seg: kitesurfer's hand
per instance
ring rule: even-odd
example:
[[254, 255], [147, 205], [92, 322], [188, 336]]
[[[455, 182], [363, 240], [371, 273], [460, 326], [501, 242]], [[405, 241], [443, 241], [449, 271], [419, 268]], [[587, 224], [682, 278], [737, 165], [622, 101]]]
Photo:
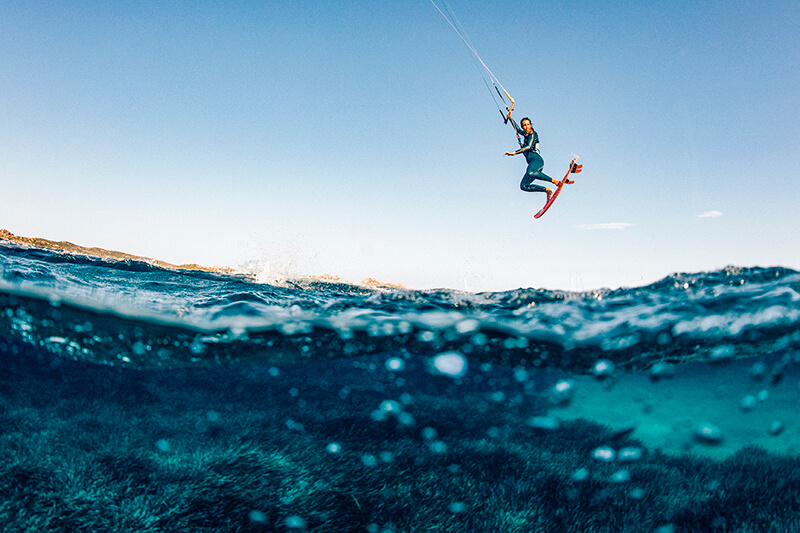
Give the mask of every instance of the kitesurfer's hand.
[[513, 111], [509, 110], [508, 111], [507, 115], [506, 115], [508, 119], [511, 119], [512, 117], [512, 112]]
[[516, 155], [516, 152], [507, 152], [503, 155], [506, 156], [511, 156]]

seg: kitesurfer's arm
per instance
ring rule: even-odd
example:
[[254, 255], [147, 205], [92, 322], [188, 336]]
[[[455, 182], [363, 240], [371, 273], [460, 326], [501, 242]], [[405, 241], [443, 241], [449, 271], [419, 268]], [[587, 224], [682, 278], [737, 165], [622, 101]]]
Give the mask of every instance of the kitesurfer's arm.
[[535, 132], [532, 134], [524, 136], [524, 141], [519, 150], [512, 152], [507, 152], [503, 155], [510, 156], [517, 155], [525, 152], [532, 151], [536, 152], [536, 146], [538, 142], [538, 136]]
[[508, 110], [507, 116], [508, 120], [510, 120], [517, 133], [520, 135], [525, 135], [525, 134], [524, 130], [522, 130], [512, 117], [512, 112]]
[[[518, 135], [524, 135], [525, 133], [518, 125], [512, 117], [512, 112], [510, 109], [506, 115], [508, 120], [510, 120]], [[521, 151], [516, 151], [512, 152], [506, 152], [503, 156], [512, 156], [521, 153]]]

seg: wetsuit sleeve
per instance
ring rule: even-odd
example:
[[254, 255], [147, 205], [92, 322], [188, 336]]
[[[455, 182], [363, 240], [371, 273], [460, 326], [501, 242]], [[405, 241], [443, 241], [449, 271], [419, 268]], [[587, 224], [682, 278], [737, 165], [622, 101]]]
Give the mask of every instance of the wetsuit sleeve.
[[523, 135], [525, 134], [524, 130], [521, 129], [512, 117], [510, 120], [513, 126], [518, 134]]

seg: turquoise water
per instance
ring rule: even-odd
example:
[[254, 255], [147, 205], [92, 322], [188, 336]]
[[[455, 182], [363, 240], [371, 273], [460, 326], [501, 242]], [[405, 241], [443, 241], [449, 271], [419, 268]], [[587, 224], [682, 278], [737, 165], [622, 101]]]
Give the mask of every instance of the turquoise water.
[[0, 519], [9, 531], [785, 531], [798, 526], [800, 483], [797, 364], [800, 359], [800, 274], [785, 268], [730, 268], [714, 272], [675, 274], [646, 287], [578, 293], [530, 289], [478, 294], [447, 290], [380, 289], [301, 278], [269, 286], [247, 276], [166, 270], [143, 262], [106, 260], [0, 243], [0, 357], [6, 370], [0, 381], [0, 445], [3, 450]]

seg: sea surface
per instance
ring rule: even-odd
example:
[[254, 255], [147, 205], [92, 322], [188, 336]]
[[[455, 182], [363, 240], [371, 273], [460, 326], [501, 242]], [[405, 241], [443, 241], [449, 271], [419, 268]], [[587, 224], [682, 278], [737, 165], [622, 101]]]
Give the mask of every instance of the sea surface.
[[748, 531], [800, 531], [800, 273], [786, 268], [727, 268], [720, 271], [672, 274], [649, 286], [582, 292], [552, 291], [530, 288], [490, 293], [369, 287], [321, 279], [297, 277], [265, 285], [246, 272], [224, 274], [164, 268], [144, 261], [104, 259], [0, 241], [0, 530], [13, 531], [354, 531], [374, 533], [416, 531]]

